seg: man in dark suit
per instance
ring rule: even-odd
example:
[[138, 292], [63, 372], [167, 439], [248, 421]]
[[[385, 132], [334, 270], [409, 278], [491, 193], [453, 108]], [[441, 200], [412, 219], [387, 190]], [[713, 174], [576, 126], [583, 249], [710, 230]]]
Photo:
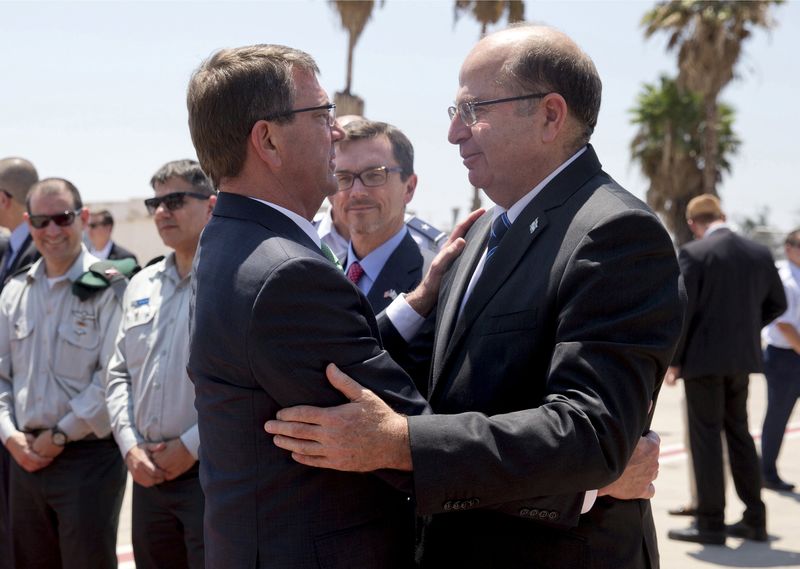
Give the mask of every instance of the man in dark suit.
[[[452, 107], [449, 140], [459, 147], [472, 184], [483, 189], [498, 206], [468, 232], [466, 249], [446, 277], [440, 294], [428, 399], [436, 415], [412, 416], [401, 422], [405, 429], [388, 433], [381, 425], [394, 424], [395, 414], [370, 393], [330, 366], [329, 378], [352, 402], [334, 409], [286, 408], [265, 426], [276, 444], [304, 464], [350, 471], [388, 467], [413, 471], [417, 511], [426, 516], [419, 555], [423, 567], [582, 567], [639, 568], [659, 566], [650, 502], [599, 497], [588, 513], [531, 506], [526, 496], [559, 494], [600, 487], [619, 476], [649, 422], [648, 412], [680, 334], [684, 301], [672, 242], [655, 214], [605, 174], [588, 140], [598, 118], [601, 84], [592, 62], [566, 35], [542, 26], [520, 26], [485, 37], [471, 52], [462, 67], [456, 107]], [[398, 303], [405, 316], [411, 308], [420, 323], [436, 302], [425, 281]], [[414, 331], [391, 316], [381, 320], [387, 344]]]
[[[356, 567], [374, 569], [409, 567], [411, 556], [412, 527], [406, 497], [377, 476], [314, 469], [298, 464], [263, 435], [262, 425], [282, 407], [299, 404], [334, 405], [346, 400], [324, 380], [324, 367], [332, 360], [362, 381], [399, 413], [420, 414], [429, 409], [407, 375], [391, 360], [380, 344], [376, 322], [366, 297], [342, 273], [310, 222], [324, 198], [337, 190], [333, 159], [335, 143], [344, 136], [333, 117], [334, 107], [316, 79], [317, 66], [308, 54], [281, 46], [261, 45], [217, 52], [194, 73], [188, 91], [189, 127], [201, 165], [220, 191], [212, 218], [204, 231], [197, 251], [188, 371], [195, 385], [200, 441], [200, 479], [206, 497], [205, 526], [206, 565], [210, 567]], [[384, 474], [397, 486], [410, 487], [408, 474]]]
[[[360, 119], [347, 122], [343, 127], [346, 138], [336, 144], [338, 192], [330, 198], [331, 203], [340, 213], [349, 230], [350, 242], [344, 258], [345, 275], [366, 295], [375, 314], [382, 311], [400, 294], [410, 292], [418, 285], [434, 257], [432, 250], [419, 246], [405, 222], [406, 205], [414, 198], [418, 178], [414, 171], [414, 153], [412, 144], [400, 130], [390, 124]], [[421, 393], [425, 393], [430, 355], [430, 349], [426, 342], [414, 342], [400, 353], [392, 353], [393, 358], [410, 374]], [[425, 325], [429, 333], [433, 332], [434, 318], [432, 314]]]
[[[24, 219], [26, 198], [29, 190], [39, 180], [37, 171], [31, 162], [23, 158], [11, 157], [0, 160], [0, 226], [5, 227], [10, 233], [0, 259], [0, 292], [15, 273], [33, 264], [40, 256], [30, 235], [28, 223]], [[5, 447], [0, 444], [0, 569], [10, 569], [13, 565], [9, 519], [10, 511], [8, 492], [9, 484], [9, 463], [10, 457]]]
[[[683, 378], [688, 412], [689, 437], [698, 498], [696, 523], [687, 529], [671, 530], [668, 535], [672, 539], [712, 544], [724, 544], [728, 535], [761, 541], [767, 541], [765, 506], [760, 495], [761, 483], [759, 459], [748, 427], [747, 404], [749, 373], [763, 371], [760, 330], [786, 310], [786, 301], [781, 280], [769, 249], [736, 234], [727, 226], [719, 201], [715, 196], [705, 194], [692, 199], [687, 206], [687, 222], [696, 239], [681, 248], [679, 260], [688, 296], [686, 326], [666, 379]], [[724, 521], [725, 493], [721, 433], [726, 437], [731, 473], [737, 493], [746, 506], [742, 520], [726, 527]]]
[[91, 213], [90, 219], [87, 230], [87, 234], [90, 246], [89, 247], [90, 253], [102, 260], [116, 260], [130, 258], [137, 262], [136, 256], [130, 251], [119, 245], [111, 239], [114, 225], [114, 220], [110, 211], [106, 210], [101, 210]]

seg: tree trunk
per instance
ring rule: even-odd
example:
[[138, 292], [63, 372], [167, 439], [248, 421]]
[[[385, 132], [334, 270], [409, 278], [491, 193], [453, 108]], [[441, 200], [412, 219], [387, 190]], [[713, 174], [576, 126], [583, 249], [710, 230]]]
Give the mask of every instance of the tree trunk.
[[352, 33], [348, 31], [348, 49], [347, 60], [346, 83], [344, 93], [349, 95], [351, 93], [352, 75], [353, 60], [353, 56], [355, 45], [354, 37]]
[[715, 195], [717, 195], [716, 186], [717, 179], [718, 145], [718, 115], [716, 95], [706, 97], [705, 106], [705, 126], [703, 146], [703, 192]]

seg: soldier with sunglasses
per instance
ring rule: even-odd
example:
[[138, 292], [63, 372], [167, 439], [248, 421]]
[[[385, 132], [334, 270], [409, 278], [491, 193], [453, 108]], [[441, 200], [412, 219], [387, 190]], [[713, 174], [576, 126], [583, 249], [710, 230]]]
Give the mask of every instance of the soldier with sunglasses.
[[89, 216], [76, 187], [66, 179], [48, 178], [34, 185], [28, 194], [25, 215], [33, 241], [42, 256], [29, 270], [10, 279], [0, 296], [0, 437], [13, 458], [10, 475], [11, 499], [11, 526], [16, 567], [91, 568], [116, 567], [116, 534], [126, 475], [125, 468], [113, 440], [104, 395], [105, 365], [111, 354], [120, 314], [119, 302], [111, 288], [102, 289], [87, 297], [74, 294], [74, 284], [98, 259], [90, 255], [82, 243], [82, 233]]
[[186, 372], [189, 342], [188, 316], [191, 293], [191, 268], [200, 235], [217, 201], [212, 184], [194, 160], [178, 160], [163, 165], [150, 180], [156, 196], [145, 201], [163, 242], [173, 250], [166, 258], [145, 268], [132, 279], [123, 298], [123, 312], [114, 353], [108, 367], [107, 403], [115, 438], [134, 481], [132, 507], [132, 541], [136, 565], [141, 569], [164, 567], [202, 569], [204, 565], [203, 527], [204, 499], [198, 476], [199, 437], [193, 387]]

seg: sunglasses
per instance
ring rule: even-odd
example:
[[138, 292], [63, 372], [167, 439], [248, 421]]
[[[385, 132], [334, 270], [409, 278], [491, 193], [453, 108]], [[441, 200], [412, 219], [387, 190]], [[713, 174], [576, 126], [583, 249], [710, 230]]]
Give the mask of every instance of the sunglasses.
[[81, 212], [81, 210], [77, 210], [73, 211], [66, 211], [62, 213], [51, 215], [29, 215], [29, 223], [36, 229], [42, 229], [47, 227], [51, 221], [60, 227], [66, 227], [72, 225], [75, 219]]
[[150, 215], [154, 215], [159, 206], [163, 204], [168, 211], [176, 211], [184, 206], [186, 196], [204, 200], [210, 199], [209, 195], [193, 192], [173, 192], [160, 197], [155, 197], [144, 200], [144, 203]]

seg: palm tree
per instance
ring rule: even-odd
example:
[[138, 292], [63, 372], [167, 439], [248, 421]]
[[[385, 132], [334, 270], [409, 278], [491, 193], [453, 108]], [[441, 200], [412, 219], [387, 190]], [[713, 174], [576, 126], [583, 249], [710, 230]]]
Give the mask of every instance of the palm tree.
[[507, 21], [510, 23], [518, 22], [524, 20], [524, 2], [521, 0], [456, 0], [454, 6], [454, 20], [457, 21], [463, 12], [471, 13], [476, 20], [481, 24], [481, 37], [485, 36], [489, 25], [493, 25], [500, 21], [504, 13], [507, 13]]
[[[524, 2], [520, 0], [455, 0], [454, 7], [454, 22], [455, 24], [463, 13], [470, 13], [481, 26], [481, 37], [485, 36], [489, 26], [498, 23], [502, 18], [504, 13], [507, 13], [507, 22], [512, 23], [524, 21]], [[471, 207], [473, 211], [481, 207], [480, 188], [474, 187]]]
[[375, 4], [374, 0], [330, 0], [330, 4], [340, 17], [342, 26], [348, 33], [348, 49], [347, 60], [346, 83], [344, 91], [335, 93], [334, 101], [337, 105], [337, 112], [341, 115], [363, 115], [364, 107], [364, 100], [351, 93], [353, 70], [353, 55], [355, 47], [373, 11]]
[[[703, 192], [705, 165], [703, 150], [709, 123], [705, 116], [702, 95], [679, 88], [677, 80], [662, 75], [657, 85], [645, 84], [632, 110], [632, 123], [639, 127], [631, 145], [632, 158], [639, 163], [642, 173], [651, 181], [647, 194], [647, 201], [653, 209], [661, 214], [679, 246], [692, 238], [685, 221], [686, 206], [691, 198]], [[713, 126], [717, 145], [715, 168], [715, 182], [732, 169], [730, 159], [737, 150], [740, 142], [733, 131], [734, 110], [729, 106], [720, 102], [717, 111], [717, 119]]]
[[[678, 87], [701, 95], [706, 123], [714, 125], [720, 118], [717, 101], [720, 91], [735, 77], [735, 67], [741, 53], [743, 43], [757, 27], [770, 28], [775, 24], [770, 13], [771, 4], [780, 4], [782, 0], [670, 0], [660, 2], [644, 15], [645, 36], [649, 37], [659, 32], [669, 33], [668, 50], [678, 49], [679, 74], [677, 80]], [[703, 185], [702, 192], [716, 194], [718, 146], [716, 139], [718, 128], [707, 128], [702, 146]]]

